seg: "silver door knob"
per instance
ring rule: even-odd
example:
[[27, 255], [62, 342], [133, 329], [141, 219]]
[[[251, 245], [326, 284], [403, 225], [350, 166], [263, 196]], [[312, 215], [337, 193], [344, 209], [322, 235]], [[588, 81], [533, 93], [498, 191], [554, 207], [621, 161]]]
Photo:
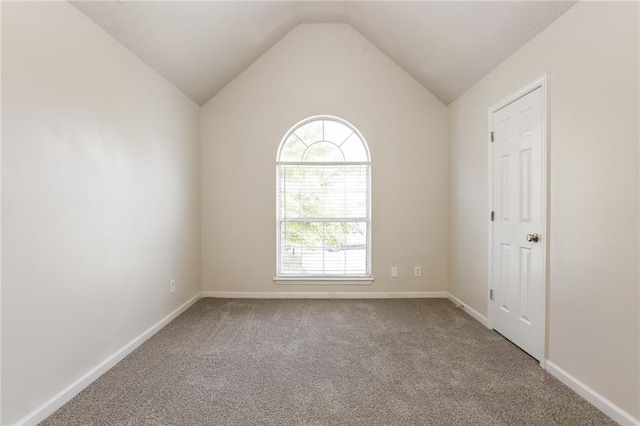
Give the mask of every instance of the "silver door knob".
[[539, 235], [535, 233], [531, 233], [533, 234], [527, 234], [526, 239], [529, 242], [538, 242], [539, 240]]

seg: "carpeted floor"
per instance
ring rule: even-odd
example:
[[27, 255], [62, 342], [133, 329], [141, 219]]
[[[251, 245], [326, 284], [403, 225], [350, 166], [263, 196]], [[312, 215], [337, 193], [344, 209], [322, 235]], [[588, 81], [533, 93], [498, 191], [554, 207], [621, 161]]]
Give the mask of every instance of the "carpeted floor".
[[343, 300], [286, 300], [202, 299], [45, 421], [41, 425], [407, 425], [605, 425], [616, 424], [540, 368], [537, 362], [495, 332], [490, 331], [443, 299]]

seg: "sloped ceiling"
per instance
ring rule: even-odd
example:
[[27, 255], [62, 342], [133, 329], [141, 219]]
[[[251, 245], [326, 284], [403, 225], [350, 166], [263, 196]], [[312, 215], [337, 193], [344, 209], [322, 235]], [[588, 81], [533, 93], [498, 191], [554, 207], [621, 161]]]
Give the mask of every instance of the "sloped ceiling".
[[489, 2], [343, 1], [132, 1], [72, 1], [73, 5], [175, 85], [201, 106], [299, 23], [349, 23], [442, 101], [449, 104], [520, 47], [545, 28], [576, 2], [544, 1], [514, 2], [493, 1]]

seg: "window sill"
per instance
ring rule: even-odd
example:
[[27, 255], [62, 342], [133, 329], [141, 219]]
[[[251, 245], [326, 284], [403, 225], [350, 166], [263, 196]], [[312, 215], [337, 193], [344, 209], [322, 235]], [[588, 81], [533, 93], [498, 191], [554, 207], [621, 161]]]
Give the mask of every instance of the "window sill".
[[335, 278], [313, 277], [275, 277], [273, 280], [275, 284], [280, 285], [370, 285], [374, 282], [374, 277], [345, 277], [343, 278], [339, 277]]

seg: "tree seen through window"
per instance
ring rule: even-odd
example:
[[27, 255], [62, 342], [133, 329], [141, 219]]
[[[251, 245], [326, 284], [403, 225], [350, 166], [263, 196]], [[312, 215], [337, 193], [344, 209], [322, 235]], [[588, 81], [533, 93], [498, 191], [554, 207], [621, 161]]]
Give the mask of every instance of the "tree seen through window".
[[370, 160], [367, 146], [361, 134], [352, 126], [343, 120], [333, 117], [313, 117], [302, 122], [292, 128], [283, 139], [278, 154], [277, 165], [278, 225], [278, 277], [370, 277]]

